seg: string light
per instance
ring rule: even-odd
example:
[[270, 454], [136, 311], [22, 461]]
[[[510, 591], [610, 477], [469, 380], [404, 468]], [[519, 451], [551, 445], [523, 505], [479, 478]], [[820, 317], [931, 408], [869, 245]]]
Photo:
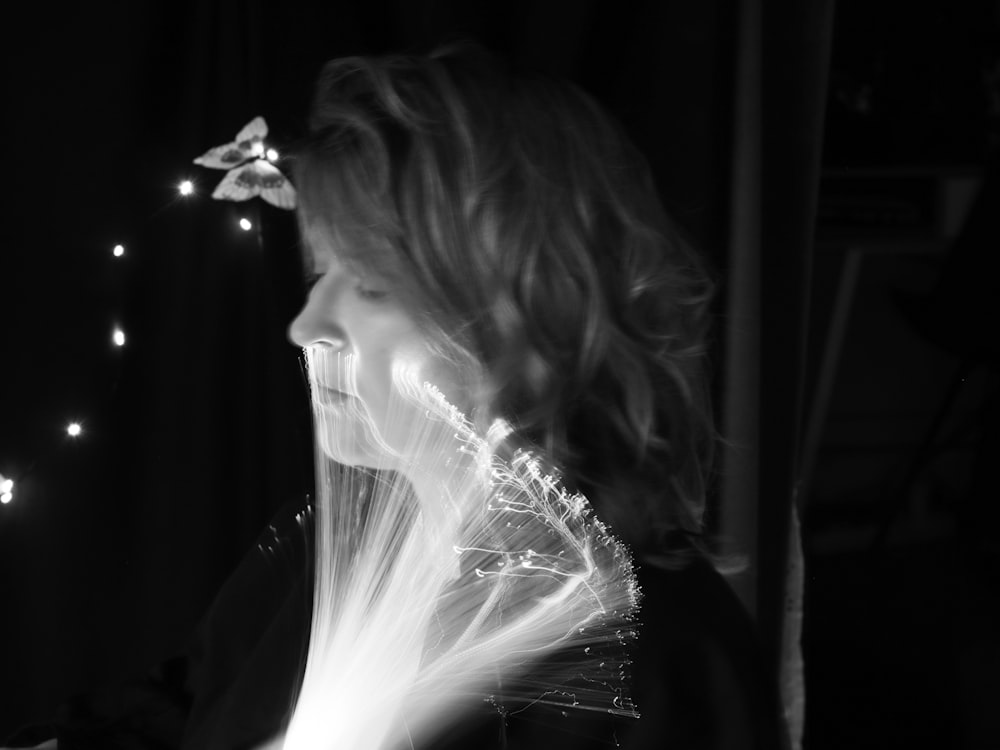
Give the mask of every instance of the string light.
[[[266, 146], [262, 139], [266, 132], [266, 126], [261, 118], [263, 130], [259, 137], [252, 138], [248, 150], [246, 144], [229, 144], [249, 151], [252, 156], [258, 159], [265, 159], [270, 162], [277, 162], [281, 156], [276, 149]], [[12, 502], [14, 482], [0, 474], [0, 503], [5, 504]], [[196, 185], [192, 179], [179, 178], [176, 184], [178, 194], [185, 197], [196, 195]], [[116, 325], [112, 329], [111, 338], [114, 346], [120, 348], [126, 345], [126, 334], [120, 326]], [[65, 428], [66, 435], [74, 439], [80, 437], [84, 431], [82, 424], [74, 421], [67, 424]], [[126, 249], [125, 244], [117, 243], [110, 248], [114, 258], [119, 259], [125, 257]], [[255, 227], [249, 218], [241, 217], [238, 222], [239, 227], [247, 233]], [[289, 208], [290, 206], [282, 205], [278, 207]], [[272, 205], [279, 205], [270, 199]], [[203, 163], [197, 159], [195, 163]], [[262, 195], [259, 191], [256, 195]]]

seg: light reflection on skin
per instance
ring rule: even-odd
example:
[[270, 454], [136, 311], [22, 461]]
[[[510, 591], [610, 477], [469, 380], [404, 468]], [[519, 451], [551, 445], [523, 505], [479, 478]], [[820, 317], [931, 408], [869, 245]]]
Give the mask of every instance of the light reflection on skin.
[[325, 455], [342, 464], [400, 471], [411, 481], [426, 512], [447, 501], [442, 496], [442, 477], [454, 470], [442, 467], [442, 460], [454, 461], [458, 444], [452, 437], [453, 429], [443, 420], [427, 419], [434, 402], [423, 389], [423, 384], [433, 384], [432, 390], [449, 403], [464, 406], [467, 379], [454, 363], [437, 354], [409, 311], [394, 296], [386, 284], [377, 279], [363, 278], [328, 249], [319, 249], [312, 257], [317, 279], [302, 310], [290, 326], [289, 339], [306, 350], [311, 379], [318, 442]]

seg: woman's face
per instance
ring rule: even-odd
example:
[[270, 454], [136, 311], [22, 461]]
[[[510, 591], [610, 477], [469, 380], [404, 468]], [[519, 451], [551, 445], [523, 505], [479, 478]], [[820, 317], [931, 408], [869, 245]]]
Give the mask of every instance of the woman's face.
[[326, 454], [340, 463], [406, 471], [408, 466], [425, 458], [422, 454], [441, 441], [441, 421], [430, 419], [425, 382], [434, 385], [449, 402], [460, 409], [468, 407], [458, 367], [435, 352], [413, 318], [381, 278], [363, 276], [338, 259], [320, 238], [314, 237], [312, 256], [317, 279], [302, 310], [290, 326], [289, 335], [294, 343], [307, 349], [320, 445]]

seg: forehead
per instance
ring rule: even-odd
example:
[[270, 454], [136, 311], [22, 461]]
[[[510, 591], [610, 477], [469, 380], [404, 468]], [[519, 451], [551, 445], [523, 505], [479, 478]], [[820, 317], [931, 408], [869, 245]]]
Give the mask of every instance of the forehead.
[[364, 231], [357, 227], [344, 228], [320, 219], [304, 223], [302, 230], [302, 240], [306, 266], [312, 273], [323, 273], [333, 265], [342, 266], [359, 275], [377, 275], [395, 279], [392, 266], [392, 249], [387, 238], [375, 231]]
[[302, 240], [306, 264], [309, 269], [315, 272], [326, 271], [332, 264], [356, 266], [360, 255], [357, 241], [350, 241], [330, 223], [318, 220], [309, 222], [303, 227]]
[[301, 234], [301, 238], [305, 263], [308, 269], [314, 272], [324, 271], [339, 254], [336, 249], [339, 244], [333, 236], [331, 230], [315, 221], [311, 221], [303, 224]]

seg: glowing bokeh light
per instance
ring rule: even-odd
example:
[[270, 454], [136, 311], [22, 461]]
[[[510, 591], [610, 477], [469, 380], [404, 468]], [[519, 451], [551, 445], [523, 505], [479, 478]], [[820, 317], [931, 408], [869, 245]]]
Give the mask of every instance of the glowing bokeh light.
[[13, 497], [12, 493], [4, 493], [0, 494], [0, 503], [4, 504], [8, 504], [12, 501]]
[[244, 231], [248, 231], [252, 228], [252, 224], [249, 220], [245, 218], [241, 218], [239, 221], [239, 225]]
[[113, 333], [112, 338], [113, 342], [116, 346], [120, 347], [124, 346], [126, 338], [124, 332], [120, 328], [116, 328]]
[[266, 152], [266, 158], [270, 161], [275, 162], [273, 161], [278, 161], [279, 157], [278, 151], [272, 148], [268, 148]]
[[79, 423], [73, 422], [68, 425], [66, 429], [68, 435], [72, 437], [78, 437], [82, 432], [82, 428]]
[[194, 191], [194, 186], [192, 180], [185, 180], [180, 183], [178, 187], [179, 193], [183, 196], [187, 196], [191, 195]]
[[116, 257], [123, 257], [125, 250], [124, 245], [118, 244], [113, 247], [113, 255]]
[[251, 153], [257, 156], [262, 155], [265, 151], [265, 147], [262, 141], [257, 140], [252, 143], [251, 148]]
[[3, 477], [0, 473], [0, 493], [7, 494], [11, 494], [13, 490], [14, 483], [12, 479]]

